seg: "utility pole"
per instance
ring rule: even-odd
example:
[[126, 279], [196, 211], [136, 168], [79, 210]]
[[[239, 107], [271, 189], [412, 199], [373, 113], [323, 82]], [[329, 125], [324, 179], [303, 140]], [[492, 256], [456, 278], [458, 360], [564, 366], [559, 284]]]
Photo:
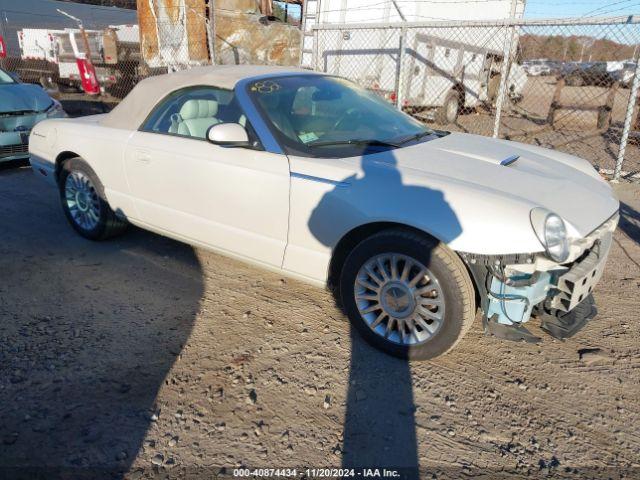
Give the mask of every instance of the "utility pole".
[[[81, 52], [75, 52], [75, 46], [74, 49], [74, 53], [76, 56], [77, 62], [79, 62], [79, 72], [83, 78], [82, 83], [83, 87], [88, 94], [100, 94], [101, 89], [97, 75], [91, 59], [91, 50], [88, 35], [84, 27], [82, 20], [60, 9], [56, 9], [58, 13], [71, 19], [77, 23], [83, 41], [85, 52], [85, 58], [81, 59]], [[71, 41], [72, 39], [72, 45], [75, 45], [75, 40], [71, 36], [74, 33], [69, 33]], [[85, 88], [85, 81], [90, 82], [92, 86]], [[85, 63], [82, 67], [86, 70], [83, 72], [80, 66], [82, 63], [82, 59]]]
[[56, 9], [59, 13], [77, 22], [81, 35], [83, 39], [83, 43], [85, 48], [86, 60], [89, 65], [91, 65], [91, 55], [90, 46], [87, 34], [85, 30], [82, 22], [79, 18], [75, 17], [60, 9]]

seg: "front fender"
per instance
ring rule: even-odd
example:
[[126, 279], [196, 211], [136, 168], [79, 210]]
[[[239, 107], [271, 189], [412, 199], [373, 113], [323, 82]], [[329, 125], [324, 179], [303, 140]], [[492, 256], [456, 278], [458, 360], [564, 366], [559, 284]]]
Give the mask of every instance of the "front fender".
[[396, 169], [378, 165], [360, 169], [350, 169], [345, 162], [333, 161], [312, 165], [313, 160], [294, 158], [292, 162], [290, 221], [289, 239], [283, 267], [314, 279], [325, 279], [332, 251], [344, 235], [358, 227], [369, 224], [383, 222], [405, 225], [422, 231], [436, 238], [454, 250], [477, 254], [492, 255], [544, 251], [531, 226], [529, 216], [532, 206], [518, 197], [506, 197], [492, 190], [449, 179], [430, 178], [427, 183], [420, 175], [402, 174]]

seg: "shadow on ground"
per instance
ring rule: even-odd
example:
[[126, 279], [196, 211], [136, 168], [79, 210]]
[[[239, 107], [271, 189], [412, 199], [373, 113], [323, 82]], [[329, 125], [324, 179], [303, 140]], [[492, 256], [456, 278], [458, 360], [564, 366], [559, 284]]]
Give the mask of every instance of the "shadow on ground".
[[418, 445], [416, 436], [415, 415], [416, 408], [414, 400], [410, 366], [406, 360], [394, 358], [375, 349], [367, 344], [358, 331], [351, 327], [351, 354], [346, 413], [343, 434], [344, 438], [342, 464], [343, 468], [379, 468], [396, 469], [403, 479], [419, 479]]
[[[416, 432], [415, 406], [410, 365], [407, 359], [394, 358], [371, 347], [363, 340], [363, 335], [378, 336], [404, 320], [393, 319], [383, 313], [376, 300], [366, 305], [362, 302], [375, 292], [369, 287], [360, 293], [361, 299], [349, 300], [349, 293], [344, 287], [340, 293], [334, 278], [333, 294], [336, 304], [346, 314], [350, 309], [364, 331], [360, 333], [352, 321], [350, 332], [351, 350], [349, 377], [343, 435], [342, 467], [347, 468], [373, 468], [394, 470], [404, 479], [418, 479], [420, 470]], [[309, 220], [309, 230], [320, 243], [333, 247], [337, 242], [335, 224], [350, 218], [356, 218], [358, 212], [348, 212], [356, 208], [345, 196], [361, 199], [374, 211], [385, 213], [387, 199], [402, 192], [408, 204], [429, 204], [431, 220], [447, 226], [446, 235], [454, 238], [462, 232], [456, 215], [440, 191], [421, 186], [406, 184], [398, 167], [398, 161], [393, 151], [366, 146], [360, 161], [362, 174], [346, 177], [334, 188], [323, 195]], [[382, 266], [379, 262], [374, 276], [367, 278], [367, 282], [380, 281], [393, 276], [393, 267]], [[364, 263], [375, 255], [398, 253], [395, 246], [381, 245], [363, 255]], [[421, 260], [428, 269], [431, 261], [431, 251], [423, 251]], [[372, 192], [386, 191], [388, 195], [375, 197]], [[359, 255], [356, 249], [350, 256]], [[342, 188], [345, 183], [349, 188]]]
[[621, 201], [620, 206], [620, 215], [619, 228], [631, 239], [640, 244], [640, 213], [627, 203]]
[[[67, 225], [54, 190], [46, 188], [40, 181], [18, 169], [0, 171], [0, 221], [3, 231], [0, 247], [0, 429], [0, 477], [13, 479], [56, 478], [121, 478], [143, 445], [145, 434], [159, 412], [155, 404], [158, 393], [191, 332], [203, 290], [200, 264], [191, 247], [135, 229], [122, 238], [106, 242], [91, 242], [81, 238]], [[30, 290], [26, 304], [24, 289]]]

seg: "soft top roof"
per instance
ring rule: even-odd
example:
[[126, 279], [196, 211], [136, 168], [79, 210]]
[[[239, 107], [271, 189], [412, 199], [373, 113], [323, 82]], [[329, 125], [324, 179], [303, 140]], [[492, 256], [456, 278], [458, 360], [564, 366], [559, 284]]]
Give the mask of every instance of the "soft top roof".
[[307, 70], [292, 67], [272, 66], [240, 65], [221, 65], [213, 66], [197, 67], [173, 73], [150, 77], [140, 81], [132, 91], [101, 121], [101, 125], [112, 128], [132, 130], [137, 130], [157, 103], [173, 91], [192, 86], [208, 85], [225, 89], [233, 89], [238, 82], [242, 79], [280, 73], [284, 74], [291, 73], [313, 73]]

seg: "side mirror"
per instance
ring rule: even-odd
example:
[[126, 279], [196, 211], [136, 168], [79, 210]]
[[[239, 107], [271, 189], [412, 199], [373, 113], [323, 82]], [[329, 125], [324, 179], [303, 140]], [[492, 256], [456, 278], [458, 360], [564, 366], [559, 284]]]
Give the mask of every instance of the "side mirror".
[[219, 123], [208, 128], [206, 136], [208, 141], [214, 144], [227, 147], [251, 147], [246, 129], [238, 123]]
[[20, 83], [21, 83], [21, 80], [19, 74], [15, 72], [7, 72], [9, 75], [15, 82]]

